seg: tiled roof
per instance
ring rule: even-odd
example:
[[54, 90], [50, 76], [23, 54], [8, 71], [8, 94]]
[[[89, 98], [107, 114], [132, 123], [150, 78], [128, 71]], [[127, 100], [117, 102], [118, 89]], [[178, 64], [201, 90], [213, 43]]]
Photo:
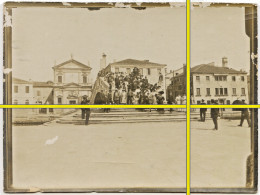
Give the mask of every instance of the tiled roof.
[[130, 59], [126, 59], [124, 60], [108, 64], [111, 65], [153, 65], [166, 66], [166, 64], [162, 64], [150, 62], [149, 60], [140, 60]]
[[37, 81], [33, 82], [33, 87], [52, 87], [53, 86], [53, 82], [52, 81], [42, 82], [35, 82]]
[[54, 69], [59, 68], [62, 66], [72, 62], [73, 63], [74, 63], [82, 67], [82, 68], [86, 68], [90, 70], [92, 69], [92, 68], [76, 60], [72, 59], [69, 60], [64, 62], [60, 64], [53, 66]]
[[31, 84], [33, 83], [25, 80], [24, 80], [13, 77], [12, 80], [13, 84]]
[[202, 64], [191, 68], [191, 73], [198, 73], [215, 74], [246, 74], [246, 72], [244, 71], [239, 71], [231, 68], [225, 67], [216, 66], [207, 64]]

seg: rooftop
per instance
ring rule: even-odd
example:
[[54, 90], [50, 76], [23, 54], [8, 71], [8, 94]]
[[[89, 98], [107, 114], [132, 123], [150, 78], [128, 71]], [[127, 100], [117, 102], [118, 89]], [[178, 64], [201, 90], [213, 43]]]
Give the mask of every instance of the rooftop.
[[[247, 74], [247, 72], [240, 70], [236, 70], [228, 67], [224, 67], [218, 66], [213, 65], [213, 63], [208, 63], [210, 64], [201, 64], [193, 67], [192, 66], [190, 71], [191, 73], [208, 74]], [[174, 77], [178, 77], [183, 76], [183, 72], [179, 74]]]
[[200, 73], [217, 74], [246, 74], [246, 72], [244, 71], [238, 70], [240, 71], [227, 67], [225, 67], [215, 66], [211, 64], [202, 64], [191, 68], [191, 73]]
[[108, 64], [111, 65], [153, 65], [166, 66], [166, 64], [162, 64], [151, 62], [148, 60], [140, 60], [130, 59], [126, 59], [124, 60]]
[[32, 84], [32, 82], [24, 80], [17, 78], [13, 77], [12, 80], [13, 83], [16, 84]]
[[51, 81], [44, 82], [40, 82], [34, 81], [33, 83], [33, 87], [52, 87], [53, 86], [53, 82]]

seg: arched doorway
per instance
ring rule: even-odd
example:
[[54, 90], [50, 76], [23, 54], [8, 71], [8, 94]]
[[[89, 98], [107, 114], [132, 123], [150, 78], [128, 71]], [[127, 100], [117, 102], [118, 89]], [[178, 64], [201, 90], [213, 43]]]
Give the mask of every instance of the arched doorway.
[[94, 104], [105, 104], [106, 102], [104, 93], [100, 92], [98, 92], [95, 97], [94, 102]]

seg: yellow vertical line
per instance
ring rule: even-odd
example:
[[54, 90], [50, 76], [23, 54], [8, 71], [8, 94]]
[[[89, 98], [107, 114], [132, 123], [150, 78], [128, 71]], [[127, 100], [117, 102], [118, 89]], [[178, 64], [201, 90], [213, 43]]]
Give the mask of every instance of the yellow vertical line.
[[186, 87], [186, 127], [186, 194], [189, 195], [190, 195], [190, 0], [186, 0], [186, 80], [187, 78]]

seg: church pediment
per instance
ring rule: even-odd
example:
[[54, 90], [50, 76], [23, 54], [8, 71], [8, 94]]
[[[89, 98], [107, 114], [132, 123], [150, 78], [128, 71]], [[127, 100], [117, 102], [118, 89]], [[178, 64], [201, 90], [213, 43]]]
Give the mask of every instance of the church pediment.
[[76, 83], [67, 83], [69, 84], [65, 84], [64, 87], [80, 87], [82, 86]]
[[53, 67], [53, 69], [80, 69], [91, 70], [92, 68], [88, 66], [73, 59], [72, 59], [70, 60], [69, 60], [65, 62], [60, 64]]

